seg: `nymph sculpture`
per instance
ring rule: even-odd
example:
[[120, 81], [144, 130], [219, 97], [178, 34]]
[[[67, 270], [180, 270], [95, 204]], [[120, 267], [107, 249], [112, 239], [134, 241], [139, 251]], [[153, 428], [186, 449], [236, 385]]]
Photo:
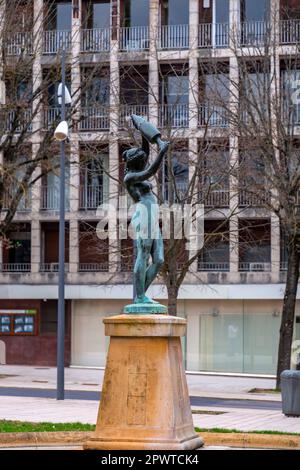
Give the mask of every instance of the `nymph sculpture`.
[[[124, 313], [167, 313], [166, 307], [153, 300], [144, 294], [156, 277], [164, 261], [163, 241], [159, 225], [159, 209], [156, 197], [152, 191], [152, 185], [148, 180], [155, 175], [158, 170], [167, 151], [169, 146], [169, 142], [163, 141], [160, 133], [153, 125], [141, 117], [132, 114], [131, 118], [134, 125], [140, 132], [142, 136], [142, 148], [132, 148], [123, 152], [123, 158], [126, 164], [125, 170], [124, 183], [128, 193], [131, 197], [135, 204], [135, 211], [132, 217], [131, 223], [134, 231], [136, 247], [136, 258], [134, 266], [133, 279], [135, 296], [133, 305], [129, 305], [124, 308]], [[153, 162], [149, 165], [149, 152], [150, 148], [149, 143], [158, 145], [158, 154]], [[150, 264], [150, 256], [152, 260]]]

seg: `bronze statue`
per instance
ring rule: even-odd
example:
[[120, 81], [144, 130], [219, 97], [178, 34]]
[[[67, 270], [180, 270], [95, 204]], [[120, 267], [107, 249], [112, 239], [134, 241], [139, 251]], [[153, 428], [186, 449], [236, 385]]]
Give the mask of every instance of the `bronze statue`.
[[[169, 142], [161, 140], [161, 134], [153, 125], [141, 117], [132, 114], [131, 118], [134, 125], [142, 134], [142, 148], [131, 148], [123, 153], [123, 158], [126, 163], [124, 183], [129, 194], [136, 205], [134, 214], [131, 221], [135, 234], [137, 253], [134, 267], [133, 280], [136, 294], [134, 300], [134, 304], [124, 307], [124, 313], [167, 313], [166, 307], [151, 299], [144, 294], [157, 275], [164, 261], [163, 241], [159, 225], [159, 209], [156, 197], [152, 191], [152, 186], [148, 179], [152, 177], [157, 171], [169, 146]], [[153, 144], [157, 144], [158, 150], [158, 154], [154, 162], [148, 165], [149, 155], [149, 142]], [[150, 255], [153, 263], [149, 265]]]

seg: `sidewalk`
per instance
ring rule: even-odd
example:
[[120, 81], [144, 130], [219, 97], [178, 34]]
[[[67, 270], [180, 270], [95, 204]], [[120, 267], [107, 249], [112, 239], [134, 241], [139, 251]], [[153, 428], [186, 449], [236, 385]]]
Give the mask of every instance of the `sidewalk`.
[[[187, 374], [187, 380], [190, 396], [198, 396], [210, 398], [217, 398], [280, 401], [281, 397], [280, 394], [274, 393], [248, 393], [252, 388], [271, 389], [275, 388], [275, 380], [266, 378], [231, 377], [225, 376], [218, 376]], [[0, 367], [0, 387], [42, 388], [52, 389], [56, 389], [56, 368], [6, 365]], [[65, 386], [66, 390], [78, 390], [99, 391], [101, 390], [104, 372], [103, 370], [79, 368], [65, 368]]]

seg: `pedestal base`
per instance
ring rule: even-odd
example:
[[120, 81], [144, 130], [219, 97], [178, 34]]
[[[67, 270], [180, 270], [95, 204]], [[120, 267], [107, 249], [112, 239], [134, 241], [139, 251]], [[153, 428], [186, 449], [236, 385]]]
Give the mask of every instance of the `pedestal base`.
[[194, 430], [185, 374], [183, 369], [180, 337], [185, 334], [186, 319], [164, 315], [138, 315], [121, 315], [104, 319], [106, 335], [111, 337], [95, 434], [85, 445], [84, 449], [115, 450], [192, 450], [202, 446], [203, 442]]

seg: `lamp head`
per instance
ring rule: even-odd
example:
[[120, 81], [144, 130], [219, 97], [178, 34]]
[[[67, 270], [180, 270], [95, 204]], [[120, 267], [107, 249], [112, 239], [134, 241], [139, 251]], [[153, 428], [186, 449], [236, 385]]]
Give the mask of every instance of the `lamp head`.
[[63, 141], [67, 139], [68, 137], [68, 131], [69, 133], [68, 125], [66, 121], [61, 121], [58, 125], [55, 130], [54, 135], [55, 140], [59, 141]]
[[[58, 102], [60, 106], [62, 103], [62, 95], [63, 87], [61, 82], [58, 87], [57, 95], [58, 99]], [[65, 104], [71, 104], [71, 97], [68, 89], [66, 85], [65, 87]]]

